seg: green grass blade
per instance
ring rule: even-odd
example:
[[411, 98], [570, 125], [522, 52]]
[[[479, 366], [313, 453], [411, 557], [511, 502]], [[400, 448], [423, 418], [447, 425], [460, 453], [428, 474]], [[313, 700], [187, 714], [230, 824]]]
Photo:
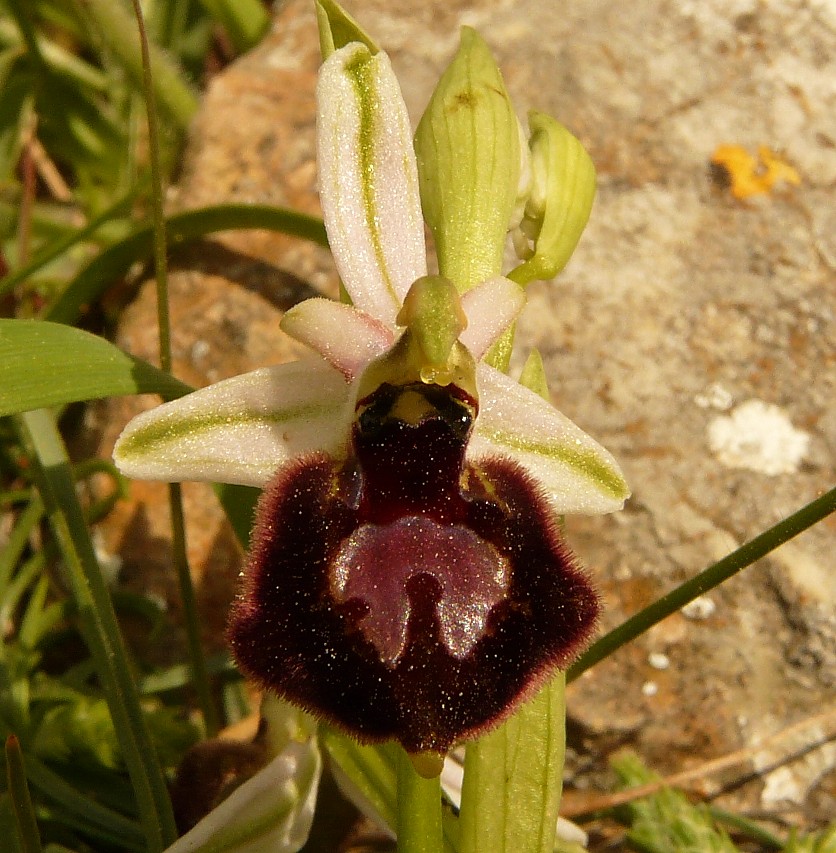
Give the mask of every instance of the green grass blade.
[[147, 363], [126, 354], [104, 339], [65, 325], [34, 320], [0, 319], [0, 416], [107, 396], [143, 393], [156, 393], [167, 399], [173, 399], [191, 391], [190, 387]]
[[[138, 90], [141, 90], [142, 70], [142, 60], [139, 41], [134, 21], [125, 3], [121, 0], [76, 0], [74, 6], [92, 31], [99, 35], [112, 55], [132, 78]], [[151, 63], [153, 70], [156, 97], [165, 113], [181, 130], [185, 130], [198, 108], [198, 98], [182, 70], [171, 57], [154, 44], [151, 48]]]
[[93, 236], [100, 227], [111, 220], [127, 213], [136, 194], [135, 190], [131, 191], [89, 222], [82, 228], [68, 233], [63, 237], [53, 240], [25, 265], [14, 270], [0, 280], [0, 295], [4, 294], [39, 271], [47, 264], [73, 247]]
[[585, 671], [693, 600], [714, 588], [835, 511], [836, 507], [836, 487], [751, 540], [721, 560], [651, 604], [594, 643], [567, 671], [567, 681], [571, 682]]
[[[173, 215], [166, 220], [166, 237], [169, 245], [176, 245], [220, 231], [256, 228], [275, 231], [309, 240], [327, 248], [327, 239], [321, 219], [287, 209], [265, 205], [225, 204], [193, 210]], [[75, 323], [84, 310], [84, 306], [94, 304], [108, 287], [123, 276], [134, 263], [148, 260], [153, 254], [153, 228], [149, 226], [140, 229], [102, 252], [78, 274], [61, 297], [48, 312], [45, 319], [68, 324]]]
[[24, 769], [23, 758], [18, 739], [13, 735], [6, 739], [5, 750], [8, 788], [17, 825], [19, 842], [23, 853], [41, 853], [40, 836], [31, 799]]
[[104, 689], [121, 749], [133, 786], [149, 853], [161, 851], [177, 837], [165, 780], [142, 711], [136, 686], [107, 589], [101, 574], [75, 488], [75, 483], [64, 446], [52, 416], [43, 410], [24, 414], [21, 419], [23, 437], [36, 459], [39, 486], [55, 537], [62, 552], [67, 575], [81, 620], [84, 633]]
[[320, 741], [340, 770], [373, 810], [378, 819], [394, 831], [397, 824], [397, 767], [399, 747], [394, 742], [376, 746], [362, 745], [326, 725], [320, 725]]

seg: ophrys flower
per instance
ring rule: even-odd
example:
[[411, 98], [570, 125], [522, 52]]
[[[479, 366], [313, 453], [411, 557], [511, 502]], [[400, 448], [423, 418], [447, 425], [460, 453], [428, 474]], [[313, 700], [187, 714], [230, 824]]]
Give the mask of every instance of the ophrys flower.
[[310, 359], [235, 377], [141, 415], [128, 425], [114, 452], [120, 468], [130, 476], [164, 480], [201, 479], [264, 486], [241, 596], [234, 607], [228, 635], [240, 667], [262, 685], [365, 740], [398, 739], [409, 752], [444, 753], [456, 740], [478, 733], [506, 716], [555, 669], [566, 665], [589, 636], [598, 612], [596, 593], [561, 541], [556, 519], [565, 513], [619, 510], [628, 491], [612, 456], [542, 398], [480, 360], [520, 311], [524, 298], [519, 286], [499, 276], [460, 295], [449, 281], [427, 273], [417, 175], [406, 111], [387, 57], [353, 43], [333, 54], [323, 65], [318, 88], [318, 147], [322, 204], [331, 248], [352, 306], [314, 298], [287, 313], [281, 327], [318, 353]]

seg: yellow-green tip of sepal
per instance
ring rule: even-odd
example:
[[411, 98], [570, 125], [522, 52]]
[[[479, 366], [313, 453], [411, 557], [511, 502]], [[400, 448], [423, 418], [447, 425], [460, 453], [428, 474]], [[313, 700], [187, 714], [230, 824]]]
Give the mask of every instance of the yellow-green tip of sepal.
[[554, 277], [563, 269], [574, 251], [589, 218], [596, 190], [595, 168], [589, 155], [578, 139], [556, 120], [545, 114], [533, 111], [529, 115], [530, 138], [529, 142], [532, 185], [522, 221], [514, 236], [515, 249], [524, 262], [507, 276], [523, 286], [536, 279], [546, 280]]
[[486, 44], [473, 29], [463, 28], [458, 52], [440, 80], [416, 131], [415, 140], [422, 208], [435, 240], [440, 272], [462, 292], [500, 273], [507, 234], [514, 211], [518, 187], [520, 166], [520, 146], [518, 122], [498, 68]]
[[365, 44], [373, 56], [379, 49], [373, 40], [351, 16], [337, 3], [332, 0], [315, 0], [315, 8], [319, 32], [321, 53], [323, 61], [327, 59], [337, 50], [353, 42], [359, 42]]

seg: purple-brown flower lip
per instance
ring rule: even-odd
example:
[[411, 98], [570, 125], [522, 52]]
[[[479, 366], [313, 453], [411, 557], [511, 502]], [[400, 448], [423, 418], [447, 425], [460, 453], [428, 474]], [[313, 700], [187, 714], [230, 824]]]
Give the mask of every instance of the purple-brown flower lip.
[[[262, 497], [243, 591], [232, 615], [229, 636], [237, 661], [255, 681], [365, 740], [398, 739], [409, 752], [445, 752], [458, 740], [494, 726], [557, 666], [565, 666], [592, 630], [598, 610], [596, 594], [560, 540], [551, 511], [534, 483], [517, 466], [497, 458], [477, 468], [464, 460], [472, 402], [456, 386], [384, 386], [361, 404], [348, 461], [315, 454], [278, 475]], [[413, 395], [428, 403], [422, 410]]]

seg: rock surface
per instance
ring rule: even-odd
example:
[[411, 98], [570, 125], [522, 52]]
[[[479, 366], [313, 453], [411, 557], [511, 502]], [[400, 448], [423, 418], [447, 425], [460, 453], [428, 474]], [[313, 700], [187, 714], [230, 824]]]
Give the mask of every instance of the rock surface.
[[[491, 45], [521, 117], [529, 106], [554, 114], [583, 140], [599, 172], [599, 193], [588, 228], [570, 265], [557, 282], [534, 284], [518, 334], [519, 356], [535, 345], [544, 358], [556, 405], [620, 458], [635, 496], [618, 516], [567, 519], [569, 541], [596, 578], [605, 602], [604, 631], [828, 489], [836, 482], [836, 129], [836, 8], [826, 0], [672, 0], [626, 5], [609, 0], [547, 5], [536, 0], [427, 3], [346, 2], [348, 8], [390, 53], [415, 123], [457, 42], [460, 24], [475, 25]], [[573, 738], [571, 781], [580, 788], [597, 785], [609, 748], [630, 742], [659, 773], [674, 772], [749, 745], [827, 708], [836, 696], [836, 636], [833, 552], [836, 523], [832, 517], [709, 594], [702, 605], [671, 617], [577, 681], [568, 691]], [[173, 200], [180, 209], [227, 200], [271, 202], [316, 212], [313, 88], [319, 52], [310, 3], [293, 0], [280, 6], [269, 38], [213, 81], [192, 134], [185, 173]], [[172, 281], [176, 373], [196, 385], [296, 355], [277, 327], [282, 307], [308, 294], [300, 279], [333, 296], [337, 284], [326, 253], [273, 233], [238, 233], [189, 251]], [[754, 782], [730, 802], [803, 823], [819, 824], [835, 810], [836, 746], [833, 742]], [[206, 637], [217, 644], [241, 555], [206, 488], [187, 489], [190, 552], [206, 617]], [[164, 490], [135, 482], [132, 502], [123, 505], [105, 532], [106, 547], [123, 554], [125, 580], [143, 584], [174, 601], [165, 536]], [[777, 185], [761, 195], [738, 200], [710, 161], [719, 145], [766, 146], [797, 171], [800, 183]], [[153, 293], [149, 284], [125, 316], [119, 340], [136, 355], [155, 358]], [[726, 784], [788, 750], [780, 741], [718, 780]], [[122, 401], [106, 412], [105, 452], [134, 405]], [[816, 740], [824, 724], [798, 736]]]

